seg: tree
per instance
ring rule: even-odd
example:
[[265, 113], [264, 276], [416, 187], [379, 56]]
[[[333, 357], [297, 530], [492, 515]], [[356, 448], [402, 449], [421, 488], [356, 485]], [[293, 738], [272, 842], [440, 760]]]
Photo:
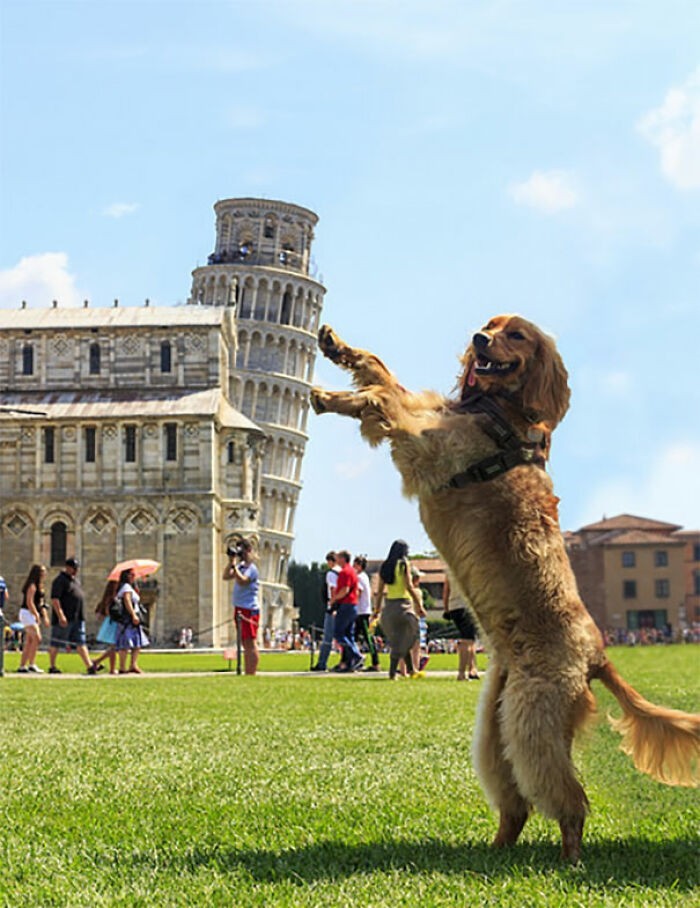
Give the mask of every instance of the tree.
[[288, 581], [293, 593], [295, 607], [299, 609], [299, 627], [308, 629], [313, 625], [321, 629], [324, 622], [325, 606], [323, 596], [325, 585], [326, 566], [314, 562], [309, 566], [292, 560], [289, 565], [288, 572]]

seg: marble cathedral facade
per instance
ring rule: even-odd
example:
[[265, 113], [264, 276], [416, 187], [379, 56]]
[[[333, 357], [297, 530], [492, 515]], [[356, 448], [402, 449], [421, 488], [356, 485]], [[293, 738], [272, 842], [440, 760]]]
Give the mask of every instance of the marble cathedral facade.
[[310, 249], [317, 215], [299, 206], [266, 200], [234, 199], [216, 202], [216, 246], [206, 265], [194, 270], [189, 305], [173, 307], [60, 308], [0, 311], [0, 571], [8, 582], [14, 604], [31, 563], [45, 562], [52, 578], [67, 555], [77, 555], [88, 602], [89, 631], [96, 629], [92, 611], [113, 563], [131, 557], [155, 558], [163, 564], [147, 594], [152, 635], [161, 646], [173, 643], [181, 626], [192, 626], [201, 644], [223, 645], [231, 639], [230, 585], [221, 580], [227, 543], [238, 534], [255, 537], [262, 580], [262, 627], [290, 628], [295, 613], [285, 574], [293, 540], [318, 327], [325, 289], [311, 274]]

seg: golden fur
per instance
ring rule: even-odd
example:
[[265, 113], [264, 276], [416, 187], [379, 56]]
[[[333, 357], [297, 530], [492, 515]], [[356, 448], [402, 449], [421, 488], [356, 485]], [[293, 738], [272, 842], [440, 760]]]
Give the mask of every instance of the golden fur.
[[[362, 436], [373, 446], [387, 439], [406, 494], [417, 497], [424, 526], [470, 602], [487, 640], [490, 662], [479, 705], [473, 747], [474, 766], [491, 803], [501, 812], [495, 846], [515, 843], [533, 806], [560, 823], [565, 858], [578, 859], [588, 802], [570, 757], [574, 733], [596, 709], [589, 682], [599, 678], [621, 703], [624, 717], [615, 723], [637, 768], [668, 784], [693, 784], [693, 763], [700, 751], [700, 717], [651, 705], [621, 678], [607, 658], [599, 632], [581, 600], [559, 528], [557, 504], [549, 475], [537, 465], [521, 464], [495, 478], [456, 489], [446, 486], [452, 477], [497, 451], [497, 445], [486, 431], [491, 417], [479, 412], [465, 412], [458, 403], [433, 392], [414, 394], [405, 390], [377, 356], [348, 346], [327, 326], [318, 333], [322, 353], [351, 372], [356, 392], [312, 391], [312, 404], [317, 413], [331, 411], [360, 419]], [[550, 434], [567, 411], [569, 399], [567, 373], [553, 342], [533, 324], [515, 315], [497, 316], [476, 334], [461, 360], [464, 370], [459, 382], [460, 401], [467, 405], [478, 393], [496, 401], [520, 440], [540, 437], [545, 454]]]

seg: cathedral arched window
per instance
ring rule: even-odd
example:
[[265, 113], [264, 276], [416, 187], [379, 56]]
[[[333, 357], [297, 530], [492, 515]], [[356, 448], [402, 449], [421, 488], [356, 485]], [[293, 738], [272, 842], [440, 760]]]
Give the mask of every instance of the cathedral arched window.
[[64, 565], [67, 555], [67, 528], [64, 522], [57, 521], [52, 524], [50, 531], [50, 559], [51, 565]]

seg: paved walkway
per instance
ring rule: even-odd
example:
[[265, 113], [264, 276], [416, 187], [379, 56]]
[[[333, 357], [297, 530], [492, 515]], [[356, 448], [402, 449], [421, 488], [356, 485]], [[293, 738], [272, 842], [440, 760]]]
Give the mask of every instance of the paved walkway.
[[[26, 682], [39, 681], [47, 679], [54, 681], [82, 679], [93, 681], [93, 679], [109, 679], [110, 682], [153, 678], [177, 678], [237, 676], [235, 669], [230, 671], [224, 669], [208, 671], [176, 672], [157, 671], [145, 672], [141, 675], [129, 673], [122, 675], [111, 675], [106, 671], [93, 675], [88, 675], [84, 672], [80, 673], [63, 672], [59, 674], [19, 674], [15, 671], [6, 672], [0, 681], [16, 678]], [[321, 673], [306, 671], [258, 671], [258, 677], [306, 677], [316, 679], [388, 680], [388, 672], [368, 673], [361, 672], [342, 674], [333, 672]], [[456, 678], [455, 671], [427, 671], [426, 678]]]

